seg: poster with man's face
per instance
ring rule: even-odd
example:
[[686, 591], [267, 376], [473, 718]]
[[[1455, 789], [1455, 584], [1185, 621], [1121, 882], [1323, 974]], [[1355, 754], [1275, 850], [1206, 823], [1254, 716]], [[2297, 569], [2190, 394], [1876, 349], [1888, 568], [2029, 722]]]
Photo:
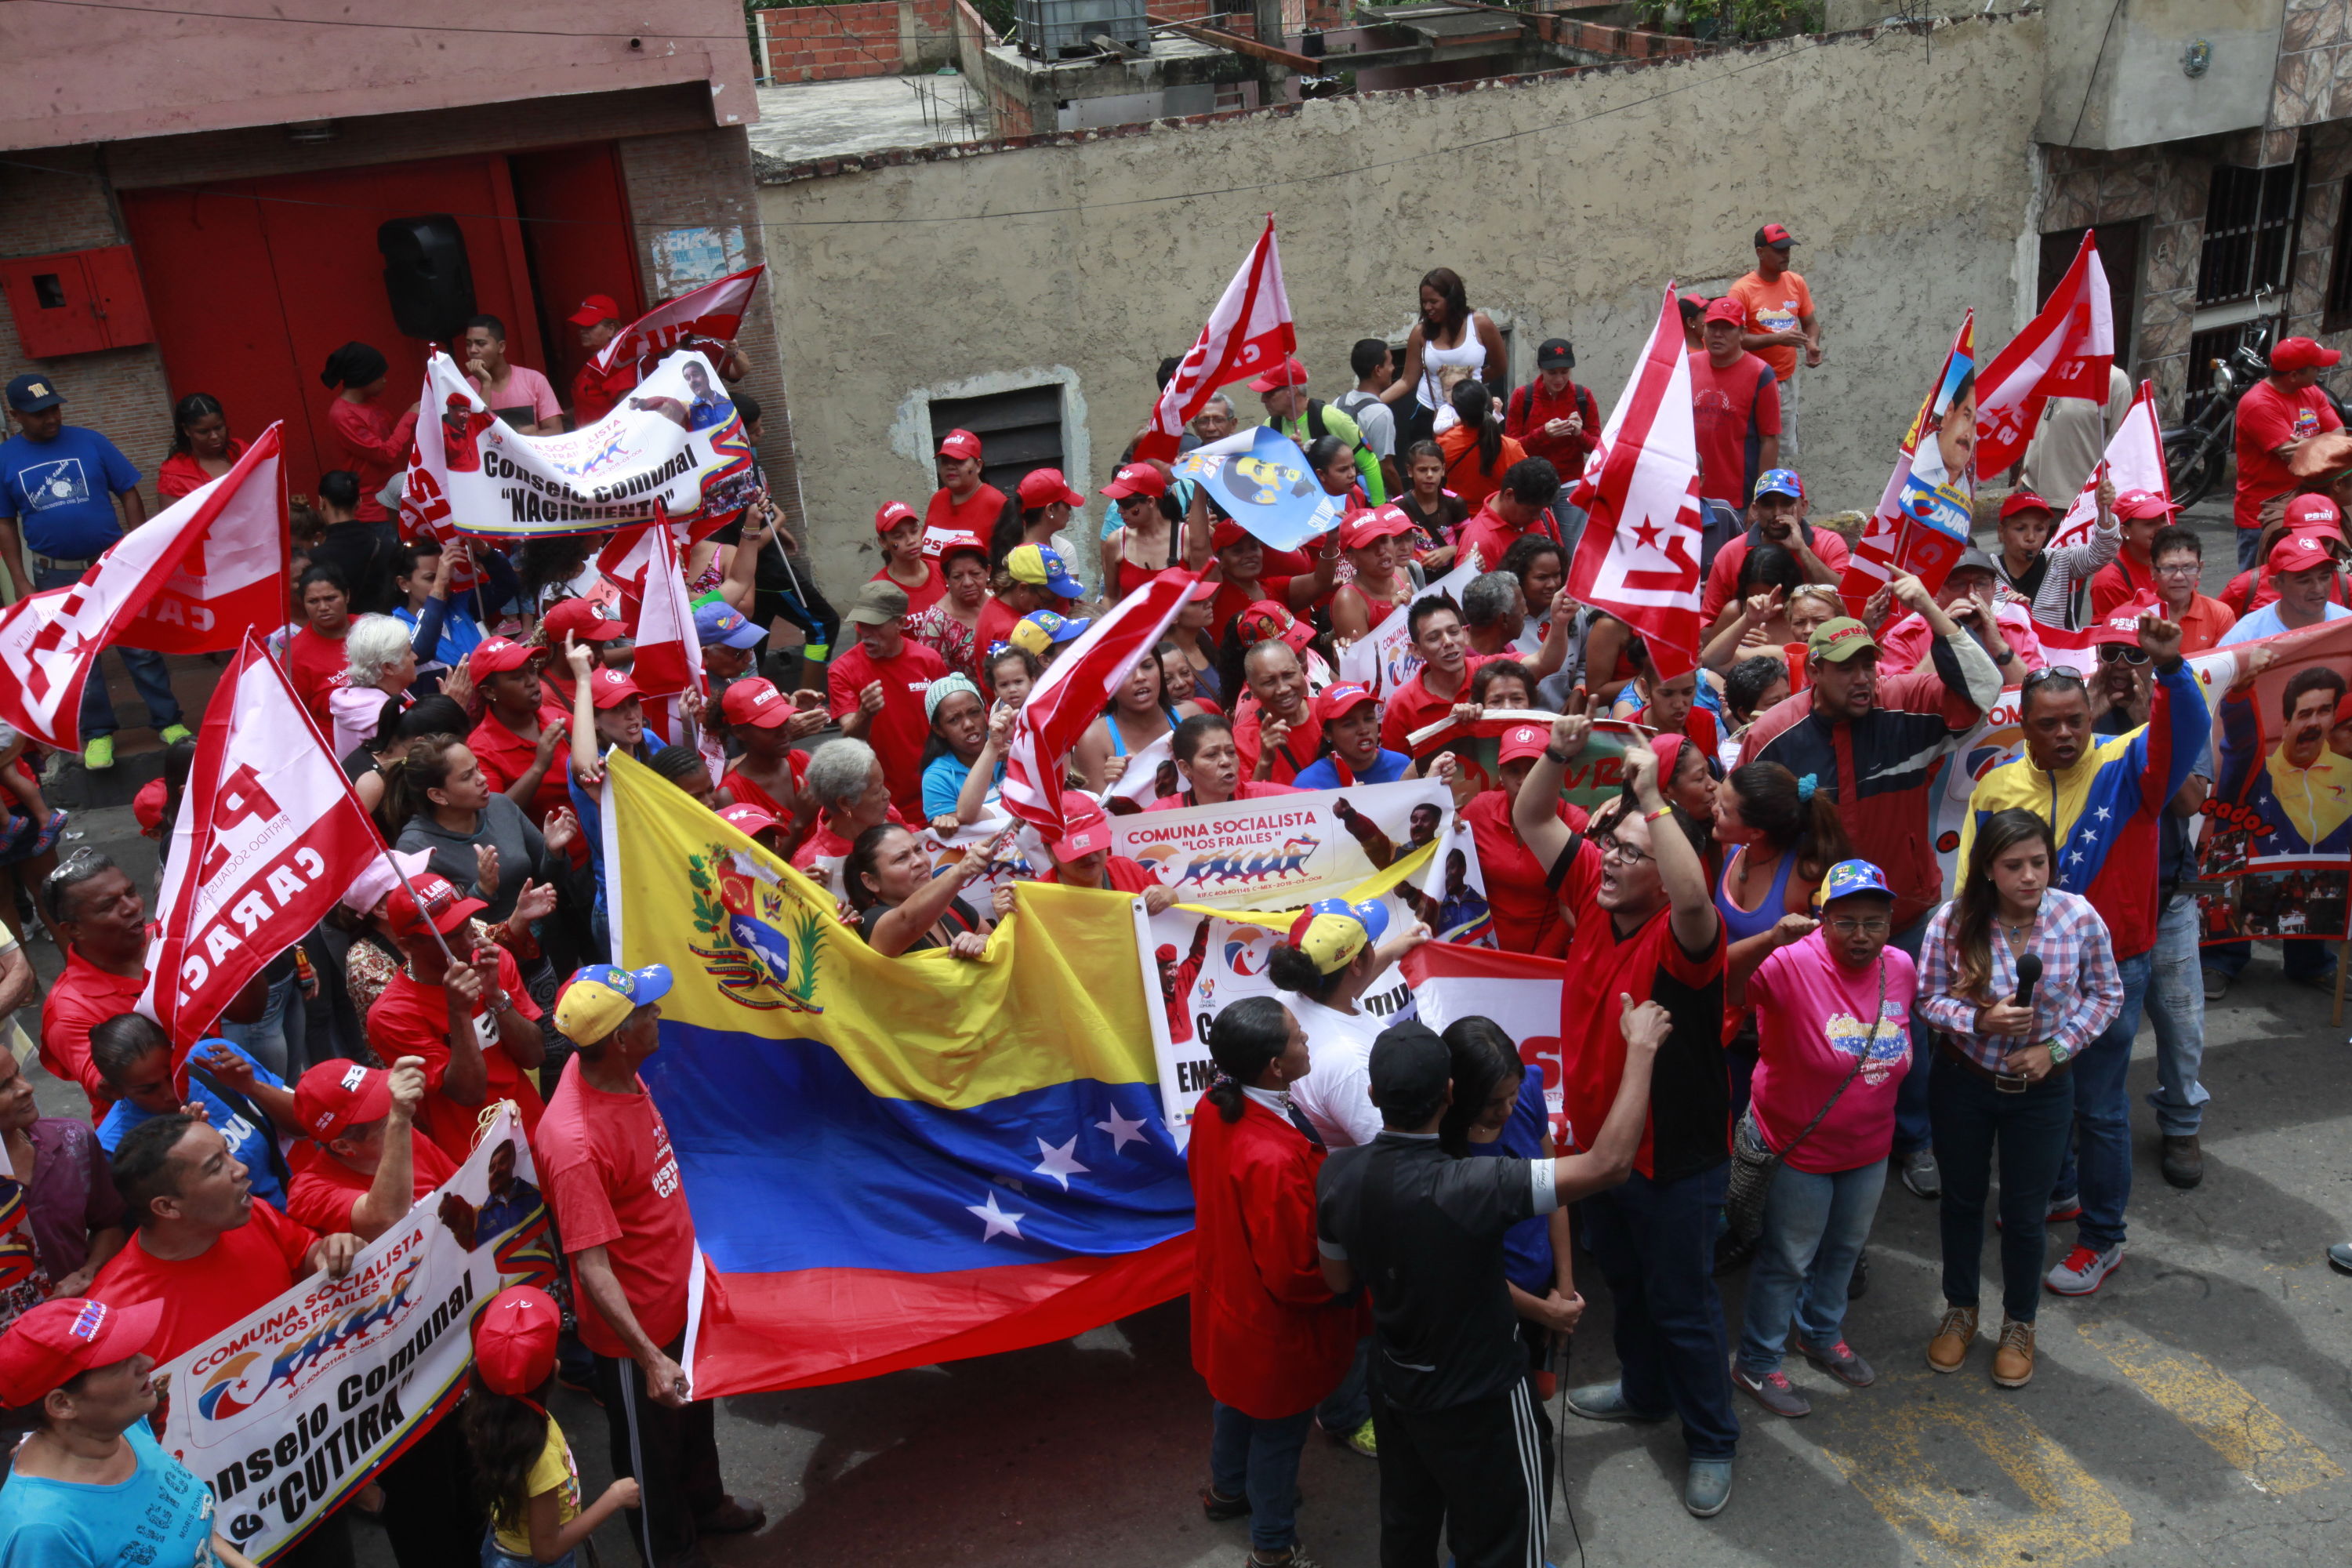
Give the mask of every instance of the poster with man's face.
[[2212, 789], [2198, 847], [2198, 878], [2216, 885], [2204, 890], [2208, 942], [2253, 937], [2327, 938], [2345, 932], [2347, 868], [2352, 868], [2352, 755], [2340, 748], [2337, 715], [2352, 685], [2352, 622], [2341, 620], [2267, 640], [2277, 658], [2251, 686], [2224, 698], [2216, 714]]

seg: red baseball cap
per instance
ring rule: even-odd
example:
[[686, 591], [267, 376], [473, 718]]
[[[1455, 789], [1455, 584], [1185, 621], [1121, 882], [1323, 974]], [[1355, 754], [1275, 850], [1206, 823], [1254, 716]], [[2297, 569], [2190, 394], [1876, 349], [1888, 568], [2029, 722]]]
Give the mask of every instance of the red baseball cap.
[[1327, 688], [1316, 700], [1316, 713], [1318, 720], [1327, 724], [1362, 704], [1378, 701], [1375, 694], [1361, 684], [1342, 681]]
[[2037, 509], [2054, 515], [2057, 509], [2045, 500], [2029, 489], [2019, 489], [2005, 498], [1999, 510], [2000, 519], [2005, 520], [2021, 511]]
[[1255, 536], [1229, 517], [1218, 519], [1213, 529], [1213, 551], [1220, 551], [1255, 540]]
[[59, 1298], [44, 1301], [17, 1317], [0, 1341], [0, 1404], [11, 1407], [30, 1406], [80, 1373], [125, 1361], [146, 1351], [155, 1341], [163, 1309], [161, 1299], [121, 1309], [85, 1298]]
[[2335, 556], [2327, 547], [2326, 536], [2316, 531], [2296, 531], [2287, 532], [2273, 543], [2264, 563], [2271, 574], [2295, 573], [2336, 565]]
[[1260, 600], [1248, 605], [1234, 619], [1234, 629], [1245, 648], [1264, 640], [1281, 640], [1295, 651], [1305, 648], [1314, 637], [1313, 626], [1297, 618], [1284, 605], [1270, 600]]
[[492, 636], [478, 643], [467, 658], [468, 671], [478, 683], [488, 675], [524, 668], [538, 650], [520, 642], [501, 637]]
[[528, 1396], [544, 1385], [555, 1369], [562, 1312], [548, 1293], [528, 1285], [502, 1289], [487, 1302], [474, 1323], [472, 1332], [477, 1371], [486, 1387], [500, 1394]]
[[1223, 584], [1217, 580], [1204, 579], [1196, 580], [1187, 593], [1187, 602], [1195, 602], [1213, 599]]
[[2329, 532], [2340, 532], [2342, 517], [2335, 502], [2325, 495], [2306, 494], [2294, 496], [2287, 504], [2285, 513], [2286, 527], [2292, 531], [2313, 530]]
[[877, 509], [874, 521], [877, 534], [887, 534], [902, 522], [918, 520], [918, 514], [903, 501], [892, 500], [885, 503]]
[[386, 916], [396, 936], [416, 935], [425, 924], [445, 935], [459, 929], [467, 919], [487, 907], [482, 900], [461, 898], [452, 884], [439, 875], [427, 873], [394, 888], [387, 900]]
[[1765, 225], [1757, 231], [1754, 244], [1760, 247], [1785, 247], [1793, 245], [1793, 237], [1785, 226], [1776, 221]]
[[973, 552], [986, 557], [989, 548], [988, 543], [976, 534], [970, 531], [954, 531], [937, 534], [939, 558], [944, 563], [946, 557], [958, 552]]
[[1305, 387], [1308, 382], [1308, 373], [1296, 358], [1286, 357], [1281, 365], [1250, 382], [1250, 390], [1262, 394], [1286, 386]]
[[1696, 291], [1686, 291], [1679, 295], [1677, 300], [1679, 310], [1686, 317], [1702, 313], [1710, 302], [1709, 298]]
[[166, 781], [159, 777], [142, 786], [135, 795], [132, 804], [135, 818], [143, 834], [152, 834], [163, 827], [168, 793]]
[[2333, 724], [2338, 726], [2352, 722], [2352, 692], [2347, 692], [2346, 696], [2339, 700], [2334, 718]]
[[1023, 476], [1016, 488], [1017, 498], [1024, 508], [1039, 508], [1059, 501], [1075, 508], [1085, 505], [1086, 497], [1069, 485], [1062, 471], [1056, 468], [1041, 468]]
[[782, 825], [771, 812], [754, 804], [746, 802], [730, 805], [719, 812], [720, 819], [747, 837], [755, 837], [761, 832], [780, 828]]
[[2120, 644], [2136, 647], [2141, 646], [2139, 622], [2141, 615], [2152, 611], [2160, 614], [2154, 606], [2134, 604], [2117, 609], [2095, 627], [2092, 639], [2094, 646]]
[[1703, 321], [1708, 322], [1722, 321], [1744, 325], [1747, 316], [1746, 307], [1742, 301], [1729, 295], [1713, 300], [1706, 307], [1703, 314]]
[[392, 1105], [388, 1071], [339, 1059], [322, 1062], [309, 1068], [298, 1081], [295, 1092], [296, 1115], [307, 1134], [323, 1145], [352, 1127], [368, 1124], [387, 1117]]
[[581, 642], [602, 642], [625, 637], [628, 631], [616, 612], [604, 603], [579, 598], [567, 598], [548, 608], [541, 621], [550, 648], [560, 648], [567, 636]]
[[2333, 366], [2342, 359], [2341, 352], [2325, 347], [2310, 338], [2297, 336], [2283, 340], [2272, 349], [2269, 359], [2273, 371], [2284, 372], [2305, 368]]
[[604, 321], [620, 321], [621, 311], [616, 301], [610, 296], [596, 294], [584, 298], [578, 308], [567, 318], [570, 323], [578, 326], [591, 326]]
[[2167, 518], [2178, 513], [2181, 509], [2169, 501], [2160, 493], [2144, 489], [2136, 489], [2122, 493], [2116, 499], [2115, 510], [2117, 517], [2137, 519]]
[[941, 442], [938, 450], [939, 456], [960, 460], [978, 458], [982, 456], [982, 443], [977, 436], [964, 428], [952, 429]]
[[1341, 542], [1343, 548], [1353, 550], [1366, 548], [1382, 538], [1411, 533], [1413, 527], [1412, 521], [1399, 507], [1391, 503], [1353, 514], [1342, 522]]
[[1108, 847], [1110, 838], [1108, 817], [1100, 805], [1091, 796], [1076, 791], [1064, 791], [1060, 799], [1065, 826], [1061, 837], [1046, 846], [1055, 861], [1071, 861]]
[[1545, 727], [1534, 724], [1519, 724], [1512, 727], [1505, 732], [1500, 741], [1497, 760], [1498, 765], [1541, 755], [1549, 746], [1550, 733]]
[[598, 709], [614, 708], [633, 698], [642, 698], [642, 691], [627, 672], [608, 668], [595, 669], [590, 679], [593, 705]]
[[764, 678], [748, 677], [727, 685], [720, 700], [721, 714], [727, 724], [774, 729], [787, 722], [794, 710], [791, 701], [773, 683]]
[[1148, 462], [1135, 462], [1121, 468], [1110, 485], [1104, 487], [1100, 493], [1115, 500], [1139, 496], [1158, 498], [1167, 493], [1168, 479], [1157, 466]]

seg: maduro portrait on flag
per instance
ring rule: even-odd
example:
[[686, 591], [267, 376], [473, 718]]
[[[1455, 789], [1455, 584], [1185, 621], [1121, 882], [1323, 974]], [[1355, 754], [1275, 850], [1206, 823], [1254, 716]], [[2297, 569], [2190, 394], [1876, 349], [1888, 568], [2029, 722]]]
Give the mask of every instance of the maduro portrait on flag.
[[661, 1004], [660, 1047], [641, 1071], [669, 1131], [704, 1259], [690, 1292], [686, 1363], [698, 1397], [814, 1385], [1065, 1339], [1182, 1293], [1192, 1281], [1192, 1193], [1160, 1097], [1150, 996], [1140, 971], [1141, 900], [1106, 891], [1024, 883], [980, 960], [934, 951], [886, 958], [838, 919], [831, 895], [730, 827], [650, 769], [615, 753], [603, 810], [615, 963], [667, 964], [676, 983]]

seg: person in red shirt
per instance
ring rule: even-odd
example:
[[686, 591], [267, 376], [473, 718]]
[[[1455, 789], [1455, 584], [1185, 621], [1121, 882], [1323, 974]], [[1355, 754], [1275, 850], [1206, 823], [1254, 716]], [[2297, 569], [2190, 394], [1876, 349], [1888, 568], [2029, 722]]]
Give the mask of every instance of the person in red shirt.
[[[1622, 998], [1660, 1003], [1673, 1021], [1654, 1068], [1650, 1115], [1628, 1181], [1587, 1201], [1584, 1235], [1614, 1298], [1620, 1377], [1570, 1392], [1569, 1409], [1591, 1420], [1653, 1419], [1678, 1414], [1690, 1458], [1685, 1506], [1705, 1518], [1727, 1502], [1738, 1436], [1721, 1307], [1712, 1277], [1715, 1204], [1708, 1188], [1728, 1156], [1729, 1093], [1722, 1036], [1726, 952], [1722, 924], [1693, 833], [1663, 797], [1655, 751], [1639, 746], [1624, 752], [1625, 795], [1596, 814], [1563, 879], [1574, 927], [1567, 952], [1560, 1016], [1564, 1108], [1571, 1128], [1600, 1127], [1614, 1100], [1627, 1058], [1618, 1022]], [[1552, 867], [1571, 848], [1572, 830], [1552, 811], [1569, 760], [1581, 753], [1591, 726], [1573, 713], [1557, 719], [1518, 795], [1512, 821], [1537, 862]]]
[[866, 830], [887, 823], [905, 826], [907, 821], [892, 803], [883, 767], [869, 744], [845, 738], [824, 742], [810, 759], [805, 778], [809, 806], [817, 813], [817, 826], [792, 855], [793, 867], [808, 872], [823, 858], [836, 870], [857, 839]]
[[1803, 519], [1808, 506], [1801, 479], [1794, 469], [1772, 468], [1758, 478], [1754, 496], [1746, 508], [1748, 529], [1721, 545], [1709, 567], [1701, 602], [1701, 621], [1711, 626], [1738, 598], [1740, 570], [1750, 549], [1764, 542], [1780, 545], [1794, 556], [1809, 582], [1834, 587], [1841, 580], [1851, 555], [1843, 538], [1827, 529], [1815, 530]]
[[982, 606], [975, 627], [973, 644], [981, 658], [983, 687], [993, 689], [989, 668], [992, 649], [999, 643], [1010, 643], [1013, 627], [1026, 616], [1041, 609], [1063, 613], [1086, 595], [1084, 585], [1069, 573], [1060, 554], [1049, 547], [1022, 543], [1006, 553], [1003, 563], [1003, 584]]
[[1570, 379], [1576, 357], [1568, 341], [1557, 338], [1545, 341], [1537, 351], [1538, 379], [1517, 389], [1506, 402], [1505, 434], [1518, 441], [1528, 456], [1550, 462], [1566, 486], [1582, 474], [1586, 460], [1597, 443], [1602, 422], [1591, 391]]
[[827, 673], [831, 713], [845, 737], [867, 741], [881, 762], [895, 806], [912, 820], [922, 820], [922, 754], [929, 732], [922, 699], [931, 681], [947, 676], [946, 663], [931, 648], [908, 641], [902, 629], [908, 603], [906, 594], [893, 584], [877, 581], [865, 584], [843, 621], [856, 631], [856, 645], [835, 655]]
[[591, 425], [604, 417], [639, 381], [639, 366], [633, 361], [622, 361], [600, 374], [593, 360], [622, 331], [621, 308], [611, 296], [591, 295], [566, 320], [578, 330], [578, 342], [589, 357], [575, 374], [572, 385], [572, 420], [574, 428]]
[[909, 607], [902, 629], [913, 631], [913, 622], [944, 595], [945, 583], [940, 565], [935, 555], [927, 553], [923, 525], [911, 508], [896, 500], [884, 503], [877, 510], [874, 521], [884, 563], [871, 580], [891, 582], [907, 594]]
[[[2352, 541], [2346, 537], [2343, 518], [2336, 501], [2324, 494], [2298, 494], [2288, 501], [2283, 524], [2270, 531], [2270, 547], [2290, 533], [2311, 532], [2341, 562], [2352, 552]], [[2259, 566], [2242, 571], [2231, 578], [2217, 599], [2237, 619], [2272, 604], [2278, 596], [2267, 558], [2268, 547]], [[2339, 574], [2327, 595], [2332, 602], [2352, 607], [2352, 596], [2347, 596], [2343, 578]], [[2189, 633], [2184, 622], [2184, 638]]]
[[2304, 441], [2343, 426], [2319, 381], [2321, 372], [2336, 364], [2343, 355], [2305, 337], [2291, 337], [2277, 343], [2270, 353], [2271, 374], [2242, 395], [2235, 410], [2236, 482], [2233, 512], [2238, 542], [2237, 559], [2240, 569], [2253, 567], [2263, 527], [2279, 517], [2300, 483], [2290, 464]]
[[[1213, 552], [1223, 578], [1213, 598], [1206, 630], [1212, 640], [1221, 641], [1235, 617], [1255, 602], [1272, 601], [1300, 614], [1326, 599], [1334, 587], [1340, 552], [1336, 531], [1320, 541], [1310, 563], [1289, 552], [1273, 552], [1233, 519], [1219, 514], [1212, 523], [1205, 486], [1196, 486], [1184, 532], [1187, 567], [1197, 572], [1204, 569]], [[1277, 553], [1299, 562], [1301, 569], [1283, 575], [1266, 575]]]
[[540, 1008], [524, 988], [515, 959], [501, 946], [449, 957], [441, 939], [465, 931], [467, 920], [485, 907], [481, 900], [463, 899], [444, 878], [427, 873], [391, 891], [384, 917], [407, 960], [368, 1012], [369, 1044], [383, 1060], [413, 1056], [423, 1060], [427, 1093], [416, 1124], [455, 1163], [469, 1157], [481, 1108], [500, 1100], [514, 1100], [527, 1132], [537, 1126], [544, 1105], [528, 1073], [545, 1058]]
[[2119, 605], [2152, 599], [2158, 592], [2150, 547], [2157, 533], [2169, 525], [2180, 510], [2158, 492], [2137, 489], [2117, 495], [2113, 508], [2124, 537], [2116, 557], [2095, 574], [2090, 584], [2094, 622], [2105, 620]]
[[391, 515], [378, 498], [384, 487], [405, 469], [418, 415], [418, 404], [413, 401], [397, 418], [378, 402], [389, 380], [386, 358], [373, 346], [352, 341], [328, 356], [320, 381], [337, 395], [329, 410], [326, 423], [341, 447], [340, 456], [360, 481], [355, 518], [363, 522], [388, 521]]
[[682, 1365], [690, 1274], [696, 1264], [695, 1230], [669, 1134], [637, 1070], [659, 1046], [657, 1001], [671, 987], [670, 971], [657, 964], [633, 972], [594, 963], [577, 971], [556, 1000], [557, 1026], [576, 1044], [532, 1144], [534, 1162], [572, 1275], [580, 1338], [592, 1354], [616, 1471], [640, 1482], [640, 1539], [650, 1547], [649, 1563], [700, 1562], [699, 1536], [755, 1531], [766, 1521], [763, 1509], [728, 1497], [721, 1479], [712, 1403], [693, 1401]]
[[305, 1135], [291, 1152], [287, 1212], [297, 1222], [324, 1234], [349, 1231], [365, 1243], [382, 1235], [422, 1200], [457, 1174], [457, 1165], [436, 1143], [415, 1137], [414, 1121], [426, 1090], [423, 1059], [405, 1056], [389, 1072], [341, 1059], [320, 1062], [303, 1074], [295, 1089], [296, 1114]]
[[1270, 605], [1251, 607], [1234, 623], [1246, 650], [1242, 666], [1247, 689], [1234, 710], [1234, 736], [1245, 775], [1256, 781], [1289, 784], [1319, 755], [1323, 727], [1316, 713], [1299, 652], [1313, 637], [1313, 626]]
[[[540, 669], [544, 652], [501, 637], [491, 637], [478, 644], [467, 658], [467, 669], [483, 701], [482, 718], [466, 742], [480, 765], [489, 787], [513, 800], [531, 821], [540, 821], [570, 804], [564, 771], [554, 763], [563, 753], [570, 721], [568, 710], [544, 700]], [[573, 863], [585, 864], [585, 846], [574, 846]]]
[[754, 805], [769, 813], [784, 829], [782, 854], [788, 860], [814, 821], [817, 807], [803, 789], [809, 756], [793, 746], [795, 719], [824, 716], [821, 710], [803, 710], [764, 678], [748, 677], [729, 685], [720, 700], [720, 713], [740, 752], [719, 781], [731, 804]]
[[1003, 492], [982, 479], [982, 446], [978, 437], [967, 430], [954, 429], [942, 440], [936, 455], [940, 487], [929, 499], [923, 520], [924, 554], [936, 560], [950, 537], [962, 532], [985, 540], [992, 538], [1007, 502]]
[[1745, 508], [1758, 475], [1780, 465], [1780, 393], [1772, 365], [1741, 347], [1748, 309], [1741, 300], [1728, 296], [1711, 302], [1704, 316], [1705, 352], [1688, 354], [1701, 496], [1738, 510]]
[[1213, 805], [1297, 792], [1295, 786], [1244, 778], [1230, 721], [1219, 714], [1198, 714], [1181, 722], [1171, 735], [1171, 752], [1177, 773], [1186, 786], [1178, 793], [1156, 798], [1144, 809], [1153, 811]]
[[331, 731], [329, 694], [342, 685], [348, 664], [344, 643], [351, 626], [349, 584], [343, 574], [333, 565], [313, 564], [302, 572], [297, 593], [305, 621], [287, 644], [287, 673], [298, 697], [321, 730]]
[[1162, 884], [1149, 868], [1130, 857], [1110, 853], [1111, 834], [1108, 816], [1096, 798], [1080, 791], [1066, 790], [1060, 796], [1065, 826], [1062, 837], [1045, 845], [1054, 865], [1034, 879], [1042, 883], [1109, 890], [1142, 897], [1148, 915], [1160, 913], [1174, 902], [1174, 889]]
[[208, 482], [227, 473], [246, 450], [246, 441], [231, 435], [219, 400], [205, 393], [190, 393], [173, 406], [173, 437], [171, 450], [159, 466], [156, 478], [158, 499], [165, 503], [184, 498]]
[[[1550, 731], [1538, 725], [1522, 724], [1507, 731], [1498, 743], [1498, 785], [1474, 795], [1462, 813], [1473, 831], [1498, 944], [1503, 951], [1556, 958], [1566, 955], [1570, 932], [1560, 906], [1561, 893], [1556, 871], [1565, 875], [1567, 866], [1540, 862], [1512, 826], [1512, 814], [1534, 763], [1550, 743]], [[1554, 790], [1557, 819], [1572, 834], [1584, 831], [1588, 817], [1583, 808], [1559, 799]]]
[[[1414, 755], [1409, 735], [1448, 715], [1457, 703], [1468, 701], [1470, 682], [1479, 666], [1507, 656], [1478, 656], [1469, 652], [1469, 636], [1459, 607], [1450, 595], [1442, 594], [1415, 602], [1407, 616], [1413, 649], [1423, 661], [1421, 668], [1386, 699], [1381, 726], [1381, 745], [1389, 750]], [[1565, 617], [1554, 616], [1556, 629]]]
[[1504, 472], [1496, 487], [1484, 498], [1483, 507], [1467, 521], [1457, 536], [1455, 563], [1465, 562], [1475, 550], [1483, 571], [1495, 571], [1512, 544], [1533, 531], [1554, 538], [1549, 510], [1559, 489], [1559, 475], [1549, 460], [1530, 458], [1516, 463]]
[[[631, 662], [631, 645], [626, 626], [611, 604], [573, 596], [549, 605], [541, 620], [541, 634], [547, 651], [562, 650], [571, 642], [593, 647], [596, 668], [625, 668]], [[564, 659], [549, 656], [541, 664], [540, 674], [546, 694], [542, 700], [569, 714], [574, 703], [574, 685]]]

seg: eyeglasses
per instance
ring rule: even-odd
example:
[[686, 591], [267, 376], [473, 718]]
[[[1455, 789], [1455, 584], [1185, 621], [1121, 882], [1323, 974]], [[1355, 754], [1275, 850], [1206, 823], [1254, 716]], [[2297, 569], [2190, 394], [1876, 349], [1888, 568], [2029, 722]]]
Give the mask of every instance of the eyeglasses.
[[1654, 858], [1647, 852], [1627, 845], [1612, 836], [1603, 835], [1591, 840], [1604, 860], [1617, 860], [1629, 866]]
[[2154, 568], [2157, 574], [2168, 577], [2179, 577], [2196, 578], [2201, 571], [2201, 564], [2196, 561], [2165, 565], [2158, 565]]
[[2125, 663], [2133, 666], [2142, 666], [2150, 662], [2151, 655], [2143, 647], [2124, 644], [2103, 644], [2098, 647], [2098, 656], [2104, 664]]
[[1840, 918], [1827, 922], [1831, 930], [1841, 936], [1862, 934], [1875, 937], [1885, 937], [1891, 930], [1891, 920], [1883, 917], [1864, 919]]

